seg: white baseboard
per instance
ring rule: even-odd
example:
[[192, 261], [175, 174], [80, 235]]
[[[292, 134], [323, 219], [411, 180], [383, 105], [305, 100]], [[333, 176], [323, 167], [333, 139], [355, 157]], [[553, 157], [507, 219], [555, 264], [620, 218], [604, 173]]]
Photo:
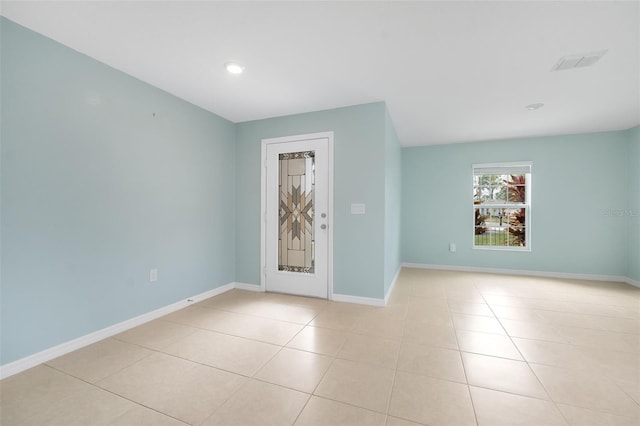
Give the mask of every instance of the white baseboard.
[[[350, 303], [377, 306], [386, 306], [386, 299], [380, 299], [356, 296], [337, 294], [331, 294], [331, 301]], [[260, 292], [263, 291], [260, 285], [233, 282], [234, 288], [244, 290]], [[400, 267], [389, 290], [389, 294], [395, 284], [401, 268]]]
[[199, 301], [221, 294], [234, 288], [236, 283], [230, 283], [155, 310], [105, 328], [58, 345], [20, 359], [4, 365], [0, 366], [0, 380], [53, 359], [120, 333], [158, 318], [184, 308]]
[[635, 280], [629, 277], [624, 277], [626, 283], [635, 287], [636, 287], [640, 288], [640, 280]]
[[383, 307], [385, 306], [385, 300], [383, 299], [372, 298], [356, 296], [337, 294], [333, 293], [331, 299], [332, 301], [358, 304]]
[[390, 286], [385, 295], [384, 299], [385, 307], [387, 304], [390, 296], [395, 286], [400, 273], [402, 268], [402, 265], [400, 265], [397, 270]]
[[232, 283], [235, 289], [245, 290], [250, 291], [261, 292], [263, 291], [260, 285], [249, 284], [245, 283], [233, 282], [235, 283]]
[[585, 274], [557, 272], [537, 271], [513, 269], [490, 268], [450, 265], [422, 264], [414, 263], [402, 263], [402, 267], [440, 270], [468, 272], [475, 272], [514, 275], [530, 276], [572, 279], [598, 281], [623, 282], [640, 288], [640, 281], [636, 281], [624, 276]]

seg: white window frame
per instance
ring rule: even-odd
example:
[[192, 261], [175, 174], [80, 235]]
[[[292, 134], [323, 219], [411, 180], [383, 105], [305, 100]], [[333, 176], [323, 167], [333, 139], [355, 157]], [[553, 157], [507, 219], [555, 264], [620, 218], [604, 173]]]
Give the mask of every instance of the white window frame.
[[[471, 211], [472, 225], [471, 231], [472, 239], [472, 248], [479, 250], [510, 251], [531, 252], [532, 206], [531, 202], [532, 176], [533, 162], [529, 161], [523, 161], [520, 162], [482, 163], [472, 164], [472, 195], [471, 203], [472, 207]], [[526, 198], [523, 203], [501, 203], [486, 205], [481, 205], [487, 208], [492, 208], [525, 209], [525, 246], [510, 246], [476, 245], [476, 239], [475, 230], [476, 226], [475, 219], [475, 209], [480, 207], [474, 203], [475, 176], [479, 174], [513, 174], [517, 170], [525, 175], [525, 192]], [[495, 171], [495, 173], [488, 173], [491, 171]], [[485, 173], [480, 172], [485, 171]]]

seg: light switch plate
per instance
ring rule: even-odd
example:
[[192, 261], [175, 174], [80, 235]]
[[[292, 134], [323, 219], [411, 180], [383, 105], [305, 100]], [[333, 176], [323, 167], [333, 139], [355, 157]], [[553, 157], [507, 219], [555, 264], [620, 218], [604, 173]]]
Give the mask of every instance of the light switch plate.
[[352, 203], [351, 206], [351, 214], [365, 214], [366, 207], [365, 204], [357, 203]]

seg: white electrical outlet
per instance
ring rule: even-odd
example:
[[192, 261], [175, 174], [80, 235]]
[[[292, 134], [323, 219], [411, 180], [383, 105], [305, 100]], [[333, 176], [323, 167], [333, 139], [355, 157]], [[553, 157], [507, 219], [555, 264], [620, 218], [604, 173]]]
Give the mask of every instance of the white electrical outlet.
[[450, 243], [449, 248], [450, 252], [456, 252], [456, 244], [454, 243]]
[[154, 282], [158, 281], [158, 269], [151, 269], [149, 273], [149, 280], [150, 282]]

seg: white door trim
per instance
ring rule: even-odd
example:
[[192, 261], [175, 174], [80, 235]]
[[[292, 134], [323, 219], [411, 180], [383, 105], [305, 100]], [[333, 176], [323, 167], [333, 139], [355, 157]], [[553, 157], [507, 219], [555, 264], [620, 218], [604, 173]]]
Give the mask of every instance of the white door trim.
[[261, 239], [260, 290], [264, 292], [266, 288], [265, 274], [266, 268], [266, 230], [265, 225], [267, 217], [266, 206], [266, 186], [267, 178], [266, 174], [267, 166], [267, 145], [272, 144], [327, 138], [328, 140], [328, 196], [327, 221], [329, 225], [327, 239], [328, 248], [327, 271], [327, 296], [330, 301], [333, 295], [333, 205], [334, 173], [333, 161], [334, 155], [334, 133], [331, 131], [318, 133], [297, 135], [282, 137], [262, 139], [261, 144], [261, 205], [260, 209], [261, 215]]

